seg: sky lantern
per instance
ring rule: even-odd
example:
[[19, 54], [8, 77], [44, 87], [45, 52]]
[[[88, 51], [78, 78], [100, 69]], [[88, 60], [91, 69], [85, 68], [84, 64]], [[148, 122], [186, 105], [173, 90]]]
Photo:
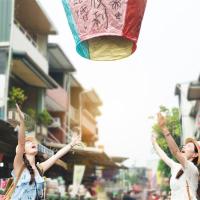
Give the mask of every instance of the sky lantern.
[[76, 49], [79, 55], [85, 58], [93, 60], [100, 60], [104, 61], [121, 59], [129, 56], [135, 52], [137, 46], [137, 42], [145, 9], [146, 5], [146, 0], [62, 0], [65, 11], [67, 16], [68, 22], [75, 40], [76, 45]]

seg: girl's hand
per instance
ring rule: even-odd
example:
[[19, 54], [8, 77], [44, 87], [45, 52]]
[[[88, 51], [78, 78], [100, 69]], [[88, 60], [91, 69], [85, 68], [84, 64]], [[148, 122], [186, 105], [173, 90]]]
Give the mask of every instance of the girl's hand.
[[72, 147], [73, 147], [81, 143], [81, 139], [80, 135], [76, 135], [72, 137], [72, 139], [71, 143], [70, 143]]
[[19, 107], [17, 103], [16, 105], [17, 111], [19, 115], [19, 117], [21, 121], [24, 121], [24, 117], [25, 119], [24, 114]]
[[162, 129], [166, 127], [166, 118], [160, 113], [158, 113], [157, 116], [157, 121], [160, 128]]

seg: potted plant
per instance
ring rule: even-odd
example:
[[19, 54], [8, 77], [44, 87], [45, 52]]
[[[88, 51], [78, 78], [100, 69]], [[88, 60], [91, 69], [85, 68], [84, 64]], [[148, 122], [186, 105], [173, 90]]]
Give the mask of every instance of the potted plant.
[[25, 124], [27, 131], [34, 131], [35, 129], [36, 115], [36, 111], [34, 109], [30, 108], [29, 107], [26, 111], [25, 117], [26, 121], [25, 119]]
[[22, 106], [22, 105], [27, 98], [26, 94], [25, 96], [25, 91], [22, 89], [18, 87], [12, 87], [9, 93], [9, 95], [8, 106], [12, 108], [15, 107], [16, 103], [20, 106]]
[[46, 110], [44, 110], [37, 115], [37, 120], [36, 120], [38, 125], [37, 128], [37, 133], [39, 133], [44, 136], [48, 135], [47, 134], [47, 128], [52, 122], [52, 118], [48, 111]]
[[52, 123], [52, 118], [48, 111], [45, 109], [37, 115], [37, 123], [40, 124], [41, 124], [47, 127], [48, 126]]
[[36, 111], [34, 109], [30, 108], [29, 107], [26, 111], [27, 114], [34, 120], [36, 120]]
[[25, 96], [25, 91], [22, 89], [18, 87], [12, 87], [10, 91], [9, 90], [8, 110], [8, 121], [14, 126], [16, 126], [17, 125], [19, 121], [19, 117], [17, 112], [16, 111], [16, 104], [20, 105], [18, 106], [22, 106], [22, 105], [27, 98], [26, 94]]

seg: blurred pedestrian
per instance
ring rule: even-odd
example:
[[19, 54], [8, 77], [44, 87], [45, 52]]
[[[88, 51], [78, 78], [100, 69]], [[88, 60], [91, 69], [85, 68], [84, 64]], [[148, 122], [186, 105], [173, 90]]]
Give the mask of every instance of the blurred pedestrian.
[[131, 197], [131, 191], [128, 191], [128, 192], [124, 194], [123, 200], [137, 200], [133, 197]]

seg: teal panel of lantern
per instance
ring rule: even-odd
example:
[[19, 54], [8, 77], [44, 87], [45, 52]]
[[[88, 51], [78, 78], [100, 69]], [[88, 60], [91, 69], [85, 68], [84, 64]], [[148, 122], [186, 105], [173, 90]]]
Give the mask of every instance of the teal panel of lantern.
[[70, 28], [74, 37], [78, 54], [85, 58], [93, 60], [115, 60], [124, 58], [129, 56], [135, 52], [137, 46], [137, 42], [139, 35], [141, 25], [144, 14], [145, 9], [147, 0], [62, 0]]

